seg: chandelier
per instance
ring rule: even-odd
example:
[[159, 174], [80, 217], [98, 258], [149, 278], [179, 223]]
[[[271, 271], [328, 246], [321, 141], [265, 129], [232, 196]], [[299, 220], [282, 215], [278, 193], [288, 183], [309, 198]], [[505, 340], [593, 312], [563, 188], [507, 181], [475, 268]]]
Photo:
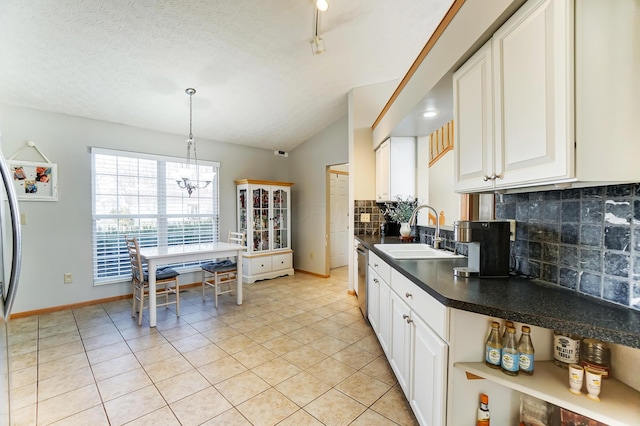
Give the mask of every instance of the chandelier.
[[[186, 88], [185, 93], [189, 95], [189, 133], [187, 141], [187, 151], [186, 164], [180, 169], [176, 178], [175, 179], [178, 185], [182, 189], [186, 189], [190, 197], [193, 192], [197, 189], [202, 189], [208, 186], [212, 181], [215, 174], [209, 173], [199, 173], [199, 167], [197, 158], [196, 141], [193, 136], [192, 129], [192, 98], [196, 91], [194, 88]], [[194, 167], [193, 169], [191, 165], [191, 150], [193, 147]]]

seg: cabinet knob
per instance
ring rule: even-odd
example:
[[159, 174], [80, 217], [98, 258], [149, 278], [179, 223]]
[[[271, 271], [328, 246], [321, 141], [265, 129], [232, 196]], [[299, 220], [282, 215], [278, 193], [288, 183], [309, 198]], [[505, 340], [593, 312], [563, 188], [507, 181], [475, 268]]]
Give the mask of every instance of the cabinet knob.
[[403, 319], [407, 320], [409, 317], [409, 315], [405, 314], [403, 314]]
[[500, 179], [503, 177], [499, 174], [495, 174], [495, 173], [491, 175], [491, 179], [493, 180]]
[[484, 180], [482, 181], [486, 181], [485, 182], [491, 179], [491, 177], [487, 175], [484, 175], [482, 179]]
[[412, 322], [414, 321], [409, 318], [406, 319], [407, 324], [409, 324], [414, 323]]
[[406, 292], [405, 297], [408, 298], [412, 298], [412, 294], [408, 292]]
[[374, 263], [374, 267], [377, 268], [378, 266], [378, 264], [376, 263]]
[[377, 278], [375, 278], [373, 279], [374, 283], [379, 284], [379, 282]]

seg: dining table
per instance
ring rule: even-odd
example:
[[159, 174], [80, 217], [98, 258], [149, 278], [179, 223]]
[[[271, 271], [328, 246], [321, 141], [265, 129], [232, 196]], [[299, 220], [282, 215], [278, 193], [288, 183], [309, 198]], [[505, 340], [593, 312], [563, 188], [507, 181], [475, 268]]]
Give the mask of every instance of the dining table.
[[158, 267], [171, 264], [187, 262], [191, 262], [236, 256], [237, 270], [237, 304], [242, 305], [242, 253], [246, 250], [246, 246], [234, 243], [220, 242], [213, 242], [211, 243], [206, 243], [175, 245], [166, 245], [140, 248], [140, 254], [142, 261], [146, 263], [148, 268], [149, 300], [149, 323], [150, 327], [156, 327], [156, 272]]

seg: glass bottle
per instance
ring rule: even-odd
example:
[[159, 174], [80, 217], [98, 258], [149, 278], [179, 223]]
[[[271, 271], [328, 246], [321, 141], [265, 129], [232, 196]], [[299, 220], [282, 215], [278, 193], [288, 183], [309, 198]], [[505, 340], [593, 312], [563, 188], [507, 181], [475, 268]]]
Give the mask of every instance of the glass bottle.
[[508, 327], [515, 327], [513, 321], [508, 320], [506, 321], [505, 322], [505, 326], [501, 339], [501, 343], [502, 341], [504, 346], [504, 341], [507, 335], [507, 331]]
[[580, 336], [556, 330], [554, 330], [554, 363], [559, 366], [566, 368], [571, 364], [578, 364], [579, 360], [580, 344]]
[[519, 355], [517, 347], [514, 327], [507, 327], [507, 334], [503, 343], [501, 362], [501, 367], [503, 372], [508, 375], [514, 376], [518, 375], [519, 367]]
[[490, 414], [488, 406], [488, 396], [485, 394], [480, 394], [480, 403], [479, 407], [477, 411], [477, 426], [490, 426]]
[[502, 344], [499, 333], [500, 325], [496, 320], [491, 323], [491, 329], [487, 338], [485, 348], [485, 362], [489, 367], [499, 369], [501, 362], [501, 358]]
[[526, 326], [522, 326], [522, 331], [518, 345], [519, 359], [519, 371], [524, 374], [529, 375], [533, 375], [534, 371], [534, 355], [535, 351], [531, 340], [530, 331], [530, 327]]

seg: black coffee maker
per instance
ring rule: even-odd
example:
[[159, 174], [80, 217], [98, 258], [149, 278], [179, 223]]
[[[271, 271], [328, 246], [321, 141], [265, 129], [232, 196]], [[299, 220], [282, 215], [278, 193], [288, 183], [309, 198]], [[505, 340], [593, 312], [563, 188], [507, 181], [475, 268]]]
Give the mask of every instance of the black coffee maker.
[[460, 277], [509, 277], [510, 236], [510, 222], [506, 221], [455, 221], [454, 226], [454, 238], [456, 242], [467, 243], [468, 253], [468, 267], [454, 267], [454, 275]]

